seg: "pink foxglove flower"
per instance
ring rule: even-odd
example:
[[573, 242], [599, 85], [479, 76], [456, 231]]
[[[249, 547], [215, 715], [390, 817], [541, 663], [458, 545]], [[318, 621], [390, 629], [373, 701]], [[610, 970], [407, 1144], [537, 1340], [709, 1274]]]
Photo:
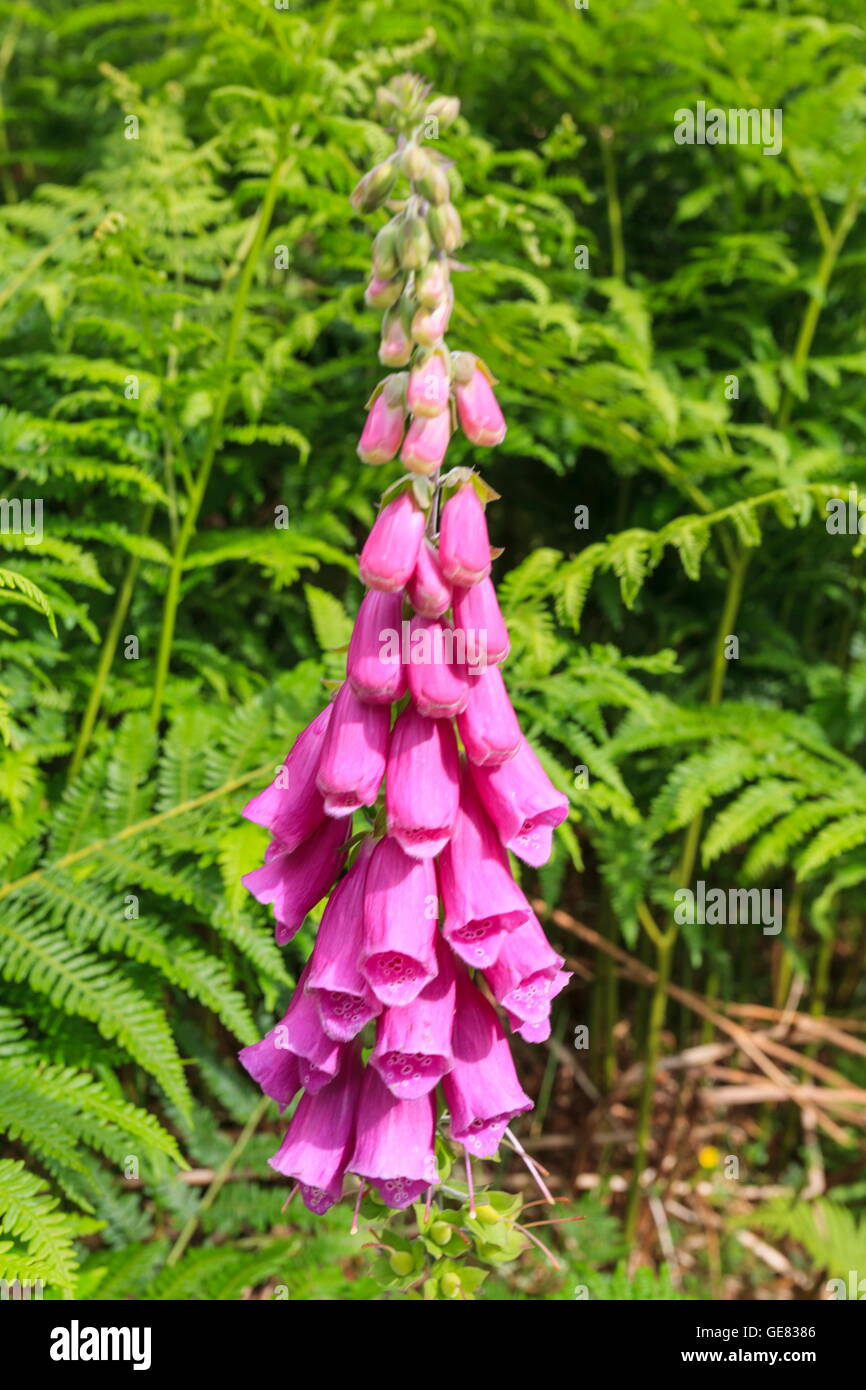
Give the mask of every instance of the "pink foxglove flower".
[[413, 1099], [395, 1097], [386, 1086], [375, 1068], [367, 1067], [358, 1107], [355, 1146], [348, 1164], [349, 1170], [368, 1180], [377, 1190], [383, 1201], [392, 1208], [403, 1209], [416, 1200], [437, 1178], [434, 1150], [434, 1112], [432, 1096], [428, 1095]]
[[363, 944], [359, 959], [360, 969], [377, 999], [387, 1006], [408, 1006], [436, 973], [435, 941], [438, 921], [438, 900], [435, 871], [430, 860], [410, 857], [393, 838], [387, 836], [378, 842], [369, 861], [363, 903]]
[[450, 659], [454, 653], [454, 635], [452, 630], [437, 620], [416, 616], [412, 618], [410, 626], [410, 661], [408, 669], [408, 686], [419, 714], [432, 718], [451, 718], [464, 710], [469, 698], [470, 686], [464, 665]]
[[[500, 444], [506, 436], [506, 424], [486, 370], [472, 354], [461, 354], [455, 391], [460, 424], [468, 439], [476, 445], [489, 447]], [[468, 380], [464, 379], [468, 365], [467, 359], [473, 360], [474, 365]]]
[[339, 690], [325, 739], [316, 782], [323, 796], [326, 812], [332, 817], [344, 817], [365, 805], [370, 806], [375, 803], [386, 765], [390, 718], [389, 709], [382, 705], [374, 705], [360, 700], [347, 680]]
[[532, 1102], [523, 1091], [516, 1075], [509, 1046], [495, 1011], [464, 973], [457, 977], [457, 1006], [453, 1039], [453, 1066], [443, 1079], [443, 1089], [451, 1114], [451, 1133], [454, 1140], [462, 1144], [475, 1156], [485, 1158], [494, 1157], [506, 1128], [517, 1114], [532, 1109]]
[[515, 756], [520, 746], [522, 737], [517, 719], [507, 694], [502, 677], [497, 667], [491, 666], [472, 679], [469, 699], [465, 709], [458, 717], [458, 729], [469, 759], [473, 762], [483, 765], [502, 763]]
[[455, 974], [452, 953], [437, 933], [436, 952], [438, 972], [410, 1004], [385, 1010], [378, 1020], [376, 1043], [370, 1061], [394, 1095], [413, 1098], [432, 1092], [452, 1065], [451, 1040], [455, 1007]]
[[403, 588], [414, 571], [425, 527], [425, 517], [409, 490], [405, 490], [385, 505], [379, 513], [361, 553], [359, 564], [361, 579], [368, 587], [388, 591], [395, 591]]
[[469, 588], [455, 588], [453, 592], [453, 605], [454, 627], [467, 633], [467, 645], [471, 634], [475, 634], [475, 645], [484, 655], [484, 664], [499, 664], [504, 661], [510, 650], [509, 635], [496, 596], [492, 580], [487, 578]]
[[432, 347], [441, 341], [448, 329], [453, 309], [454, 298], [453, 291], [449, 286], [441, 302], [434, 308], [429, 308], [422, 305], [416, 310], [411, 323], [411, 335], [414, 341], [423, 346]]
[[397, 304], [387, 311], [383, 323], [379, 354], [379, 360], [384, 366], [401, 367], [408, 363], [412, 355], [413, 345], [406, 321]]
[[337, 1042], [347, 1042], [354, 1038], [369, 1021], [381, 1012], [382, 1005], [374, 996], [359, 967], [363, 938], [363, 914], [364, 892], [371, 847], [368, 841], [362, 846], [355, 863], [331, 895], [318, 930], [305, 988], [315, 999], [325, 1032]]
[[452, 587], [442, 574], [435, 548], [425, 539], [419, 550], [416, 566], [410, 579], [406, 592], [412, 606], [419, 615], [429, 618], [440, 618], [452, 603]]
[[444, 350], [433, 349], [422, 356], [410, 371], [407, 396], [408, 408], [414, 417], [431, 417], [439, 415], [448, 408], [450, 387], [449, 367]]
[[324, 739], [331, 714], [331, 706], [327, 706], [299, 735], [273, 783], [246, 804], [242, 813], [250, 821], [268, 829], [274, 839], [279, 840], [284, 852], [291, 852], [310, 836], [325, 817], [324, 803], [315, 783]]
[[568, 799], [554, 788], [526, 739], [522, 738], [517, 752], [513, 758], [499, 764], [471, 765], [471, 772], [482, 803], [506, 847], [526, 862], [537, 867], [547, 862], [551, 850], [552, 828], [564, 822], [568, 813]]
[[402, 598], [400, 594], [369, 590], [362, 602], [355, 623], [347, 654], [347, 676], [354, 693], [363, 701], [375, 704], [386, 704], [401, 699], [406, 689], [406, 672], [399, 655], [399, 650], [392, 656], [389, 638], [393, 633], [396, 644], [402, 629]]
[[286, 852], [279, 841], [272, 841], [267, 850], [264, 866], [243, 876], [242, 883], [260, 903], [272, 904], [275, 918], [275, 934], [277, 942], [282, 945], [288, 943], [298, 931], [307, 915], [333, 884], [340, 870], [351, 831], [351, 819], [337, 821], [327, 817], [321, 826], [294, 851]]
[[362, 461], [369, 464], [384, 464], [394, 458], [401, 444], [405, 421], [405, 408], [403, 396], [403, 385], [405, 377], [388, 377], [370, 405], [357, 450]]
[[564, 961], [551, 947], [536, 917], [532, 915], [529, 920], [505, 938], [496, 961], [485, 972], [485, 978], [497, 1002], [506, 1010], [513, 1027], [520, 1028], [527, 1024], [537, 1026], [548, 1023], [552, 1000], [572, 976], [563, 969]]
[[284, 1107], [301, 1086], [312, 1095], [331, 1081], [339, 1070], [343, 1047], [325, 1034], [315, 1000], [305, 989], [310, 969], [309, 961], [299, 979], [289, 1007], [281, 1022], [260, 1042], [240, 1050], [239, 1058], [246, 1070], [259, 1084], [264, 1092]]
[[397, 720], [392, 731], [386, 786], [386, 806], [388, 831], [409, 855], [419, 858], [433, 858], [450, 839], [458, 809], [459, 795], [459, 765], [456, 741], [450, 721], [424, 718], [410, 703]]
[[505, 934], [515, 930], [530, 918], [531, 911], [524, 895], [512, 877], [506, 856], [494, 829], [480, 803], [468, 775], [463, 773], [460, 807], [452, 838], [443, 851], [439, 863], [440, 884], [445, 914], [443, 932], [451, 947], [467, 964], [487, 970], [496, 960]]
[[479, 583], [491, 573], [491, 556], [484, 507], [471, 483], [465, 483], [446, 501], [442, 511], [439, 542], [440, 564], [444, 575], [456, 585], [466, 587]]
[[401, 461], [412, 471], [424, 475], [432, 475], [441, 466], [447, 450], [451, 434], [450, 414], [447, 410], [436, 416], [418, 416], [412, 418], [400, 454]]
[[304, 1094], [293, 1117], [280, 1148], [270, 1161], [272, 1168], [300, 1183], [303, 1200], [311, 1211], [321, 1214], [341, 1198], [347, 1157], [353, 1140], [362, 1073], [357, 1050], [353, 1047], [347, 1050], [339, 1075], [332, 1083], [314, 1095]]
[[275, 1040], [280, 1024], [259, 1042], [243, 1049], [238, 1053], [238, 1057], [248, 1074], [260, 1087], [263, 1093], [276, 1101], [282, 1112], [302, 1086], [298, 1057], [287, 1049], [281, 1048]]

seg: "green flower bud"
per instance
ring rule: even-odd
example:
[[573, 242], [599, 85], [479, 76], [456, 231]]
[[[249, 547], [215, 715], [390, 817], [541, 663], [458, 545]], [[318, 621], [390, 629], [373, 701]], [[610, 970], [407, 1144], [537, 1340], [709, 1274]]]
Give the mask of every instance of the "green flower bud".
[[389, 1263], [393, 1272], [399, 1276], [404, 1277], [410, 1274], [414, 1267], [414, 1262], [411, 1255], [407, 1252], [403, 1252], [397, 1251], [391, 1257]]
[[445, 1297], [454, 1298], [458, 1297], [462, 1290], [461, 1282], [459, 1277], [455, 1272], [449, 1271], [442, 1276], [440, 1280], [440, 1287]]
[[419, 192], [432, 204], [439, 205], [448, 202], [450, 195], [450, 186], [447, 174], [441, 166], [429, 163], [425, 173], [417, 180]]
[[377, 232], [373, 243], [372, 254], [372, 262], [376, 277], [385, 280], [393, 278], [399, 267], [397, 247], [397, 238], [398, 224], [393, 219]]
[[459, 98], [443, 96], [437, 98], [427, 106], [426, 115], [438, 119], [441, 125], [448, 127], [456, 120], [460, 110]]
[[417, 144], [411, 143], [404, 150], [400, 162], [402, 171], [411, 181], [417, 181], [427, 173], [430, 167], [429, 155]]
[[352, 193], [350, 201], [355, 209], [364, 212], [374, 211], [386, 200], [393, 188], [397, 178], [397, 169], [394, 163], [389, 160], [377, 165], [363, 176]]
[[446, 1222], [440, 1221], [434, 1223], [431, 1227], [429, 1234], [431, 1239], [439, 1246], [446, 1246], [450, 1240], [453, 1233], [453, 1228]]
[[398, 237], [399, 259], [401, 267], [406, 270], [417, 270], [424, 266], [429, 259], [431, 250], [430, 233], [425, 219], [418, 216], [409, 216], [403, 221]]
[[462, 244], [462, 225], [457, 209], [449, 202], [430, 207], [427, 218], [430, 233], [437, 247], [449, 253]]
[[476, 1207], [475, 1215], [477, 1220], [483, 1224], [498, 1224], [502, 1218], [495, 1208], [488, 1204], [486, 1204]]
[[405, 282], [402, 276], [388, 280], [373, 276], [365, 291], [365, 301], [369, 307], [384, 309], [391, 307], [400, 298]]

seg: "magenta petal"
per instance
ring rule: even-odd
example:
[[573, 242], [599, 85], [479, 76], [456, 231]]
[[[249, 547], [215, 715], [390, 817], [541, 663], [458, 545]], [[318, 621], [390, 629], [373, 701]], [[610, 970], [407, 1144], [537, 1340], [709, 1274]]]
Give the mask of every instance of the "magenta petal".
[[436, 550], [426, 538], [420, 547], [415, 569], [409, 581], [407, 595], [415, 611], [424, 617], [437, 618], [446, 612], [452, 601], [452, 587], [442, 574]]
[[414, 570], [425, 527], [425, 514], [416, 504], [411, 491], [403, 491], [380, 511], [363, 548], [359, 562], [361, 578], [368, 587], [388, 591], [403, 589]]
[[330, 720], [332, 707], [328, 705], [299, 735], [272, 784], [247, 803], [242, 813], [247, 819], [268, 829], [274, 839], [280, 840], [285, 850], [290, 852], [308, 838], [324, 818], [325, 812], [321, 795], [316, 786], [316, 778], [324, 738]]
[[375, 803], [385, 770], [390, 721], [390, 712], [387, 706], [370, 704], [360, 700], [347, 680], [339, 690], [324, 744], [316, 783], [324, 798], [325, 809], [329, 816], [343, 817], [365, 805], [370, 806]]
[[264, 866], [243, 876], [242, 882], [259, 902], [272, 904], [276, 923], [276, 938], [279, 944], [286, 944], [296, 934], [308, 913], [323, 897], [335, 880], [342, 864], [346, 844], [351, 833], [351, 821], [326, 819], [318, 829], [294, 851], [286, 853], [278, 841], [273, 841], [268, 849]]
[[353, 1039], [370, 1020], [380, 1014], [382, 1006], [372, 993], [358, 966], [363, 939], [363, 914], [364, 888], [369, 860], [369, 845], [364, 845], [351, 869], [333, 892], [323, 915], [310, 963], [306, 989], [315, 999], [325, 1032], [333, 1039], [343, 1042]]
[[299, 1070], [298, 1057], [275, 1040], [276, 1028], [260, 1042], [246, 1047], [239, 1051], [238, 1058], [251, 1078], [259, 1085], [263, 1093], [277, 1102], [281, 1110], [285, 1109], [302, 1085]]
[[364, 894], [364, 937], [359, 961], [360, 969], [375, 996], [385, 1005], [409, 1005], [436, 973], [435, 941], [438, 919], [438, 899], [434, 867], [430, 860], [410, 857], [393, 838], [386, 836], [378, 843], [370, 859]]
[[506, 856], [493, 827], [479, 802], [468, 774], [464, 773], [460, 807], [452, 839], [443, 851], [439, 863], [439, 875], [445, 915], [443, 933], [453, 950], [469, 965], [487, 970], [497, 958], [504, 934], [515, 930], [530, 918], [531, 910], [523, 893], [512, 877]]
[[505, 938], [496, 961], [484, 974], [497, 1002], [524, 1022], [535, 1023], [543, 1021], [549, 1014], [551, 1001], [569, 979], [571, 974], [562, 971], [563, 959], [551, 947], [535, 915]]
[[455, 1141], [464, 1144], [473, 1155], [483, 1158], [494, 1156], [505, 1129], [516, 1114], [532, 1109], [532, 1103], [519, 1084], [508, 1044], [494, 1009], [462, 972], [457, 982], [457, 1006], [453, 1039], [453, 1068], [443, 1079], [443, 1089], [451, 1114], [451, 1134]]
[[372, 464], [381, 464], [390, 461], [399, 449], [403, 434], [405, 415], [403, 403], [391, 404], [385, 391], [381, 391], [369, 409], [357, 449], [361, 461]]
[[465, 483], [447, 500], [442, 510], [439, 543], [440, 564], [444, 575], [455, 584], [465, 587], [478, 583], [491, 573], [491, 556], [484, 507], [471, 483]]
[[481, 800], [506, 847], [533, 866], [541, 866], [549, 858], [553, 827], [560, 824], [568, 815], [568, 799], [554, 788], [526, 739], [522, 738], [516, 755], [503, 763], [471, 766], [472, 777]]
[[500, 763], [512, 758], [519, 749], [522, 735], [517, 719], [508, 697], [502, 677], [497, 667], [491, 666], [480, 674], [471, 678], [469, 699], [465, 709], [458, 717], [458, 729], [469, 759], [473, 762], [483, 765]]
[[489, 381], [480, 367], [476, 367], [468, 383], [457, 383], [456, 394], [459, 419], [462, 428], [469, 440], [477, 445], [488, 447], [501, 443], [505, 437], [506, 427], [503, 415]]
[[399, 717], [392, 730], [386, 784], [386, 804], [388, 831], [408, 854], [418, 858], [431, 858], [440, 852], [451, 836], [459, 802], [459, 765], [456, 741], [450, 721], [424, 718], [410, 703]]
[[370, 1065], [376, 1068], [388, 1088], [397, 1096], [415, 1098], [432, 1091], [452, 1064], [451, 1038], [455, 1006], [455, 974], [452, 954], [441, 938], [437, 937], [438, 972], [413, 1002], [403, 1007], [388, 1008], [379, 1018], [375, 1048], [370, 1058]]
[[402, 594], [369, 590], [362, 602], [355, 623], [347, 654], [347, 676], [354, 693], [363, 701], [376, 704], [388, 704], [403, 697], [406, 686], [406, 673], [401, 661], [400, 646], [402, 635]]
[[304, 1094], [301, 1099], [278, 1151], [269, 1161], [273, 1169], [334, 1200], [338, 1200], [337, 1183], [341, 1185], [346, 1166], [346, 1157], [353, 1140], [361, 1074], [360, 1059], [355, 1048], [349, 1048], [346, 1053], [340, 1072], [333, 1082], [315, 1095]]
[[398, 1209], [406, 1207], [437, 1178], [434, 1150], [434, 1111], [432, 1095], [412, 1099], [397, 1098], [388, 1089], [375, 1069], [369, 1066], [365, 1073], [358, 1110], [355, 1148], [347, 1166], [349, 1170], [371, 1182], [388, 1205]]
[[490, 664], [498, 664], [505, 660], [510, 650], [510, 641], [506, 625], [500, 610], [492, 580], [487, 578], [469, 588], [455, 588], [453, 592], [453, 612], [455, 628], [464, 632], [468, 664], [472, 673], [476, 673]]
[[[408, 686], [419, 713], [429, 718], [451, 718], [464, 710], [469, 699], [470, 687], [464, 666], [460, 665], [454, 631], [437, 620], [416, 615], [411, 619], [408, 677]], [[461, 635], [460, 648], [464, 644]]]

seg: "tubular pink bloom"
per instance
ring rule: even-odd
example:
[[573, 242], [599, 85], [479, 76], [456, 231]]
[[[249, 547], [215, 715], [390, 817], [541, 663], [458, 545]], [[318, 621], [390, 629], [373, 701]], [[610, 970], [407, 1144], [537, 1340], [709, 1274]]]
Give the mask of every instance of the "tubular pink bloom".
[[506, 847], [526, 862], [537, 867], [547, 862], [551, 850], [552, 828], [564, 821], [568, 813], [568, 799], [554, 788], [526, 739], [522, 737], [516, 755], [506, 762], [483, 766], [472, 763], [471, 771], [480, 799]]
[[418, 858], [431, 858], [440, 852], [451, 836], [457, 814], [459, 798], [459, 763], [455, 736], [450, 722], [425, 718], [410, 703], [397, 719], [392, 732], [386, 783], [386, 806], [388, 831], [409, 855]]
[[464, 383], [458, 378], [456, 385], [456, 394], [458, 413], [461, 426], [468, 439], [474, 444], [487, 447], [497, 445], [504, 440], [506, 433], [505, 420], [485, 371], [477, 364], [468, 382]]
[[426, 1095], [415, 1099], [397, 1098], [387, 1088], [375, 1068], [369, 1066], [365, 1072], [357, 1114], [357, 1125], [354, 1151], [347, 1165], [349, 1170], [371, 1182], [384, 1202], [392, 1208], [403, 1209], [417, 1199], [437, 1178], [434, 1150], [434, 1110], [432, 1096]]
[[484, 654], [483, 665], [499, 664], [505, 660], [510, 650], [509, 634], [500, 610], [492, 580], [487, 578], [469, 588], [455, 588], [453, 592], [453, 612], [455, 628], [462, 629], [467, 635], [467, 651], [471, 635], [476, 650]]
[[294, 851], [286, 852], [279, 841], [272, 841], [266, 853], [264, 866], [243, 876], [242, 883], [259, 902], [272, 904], [275, 918], [275, 934], [277, 942], [282, 945], [290, 941], [298, 931], [308, 913], [322, 898], [334, 882], [342, 865], [346, 845], [351, 833], [351, 821], [326, 818], [319, 828]]
[[[537, 1043], [545, 1041], [551, 1036], [551, 1023], [549, 1013], [539, 1022], [530, 1022], [523, 1020], [518, 1016], [506, 1011], [510, 1025], [513, 1031], [531, 1043]], [[559, 987], [553, 992], [557, 994], [571, 976], [566, 972], [562, 972], [557, 978]]]
[[360, 458], [367, 464], [383, 464], [394, 458], [402, 441], [405, 419], [405, 409], [400, 395], [395, 402], [390, 401], [391, 394], [386, 386], [376, 397], [369, 409], [357, 449]]
[[375, 1049], [369, 1059], [393, 1094], [411, 1099], [431, 1093], [452, 1064], [451, 1039], [455, 1006], [455, 975], [452, 954], [440, 935], [436, 937], [436, 953], [438, 972], [410, 1005], [386, 1009], [379, 1019]]
[[407, 397], [407, 405], [413, 416], [430, 417], [437, 416], [447, 409], [449, 404], [450, 380], [448, 364], [444, 351], [433, 349], [422, 356], [410, 370]]
[[427, 475], [434, 473], [445, 457], [451, 434], [450, 412], [446, 410], [435, 416], [418, 416], [412, 418], [400, 454], [401, 461], [412, 471]]
[[410, 490], [405, 490], [382, 508], [376, 519], [361, 553], [359, 564], [361, 579], [368, 587], [390, 592], [402, 589], [414, 571], [425, 527], [425, 514], [417, 505]]
[[563, 970], [564, 960], [551, 947], [535, 915], [504, 939], [497, 959], [485, 973], [485, 978], [496, 1000], [507, 1012], [513, 1026], [540, 1025], [549, 1019], [551, 1002], [572, 976]]
[[412, 606], [419, 615], [429, 618], [437, 618], [442, 616], [452, 603], [452, 588], [442, 575], [436, 550], [425, 537], [419, 550], [416, 565], [407, 587], [407, 595]]
[[[400, 594], [369, 590], [362, 602], [354, 626], [347, 654], [347, 678], [354, 692], [362, 701], [373, 704], [388, 704], [403, 697], [406, 689], [406, 672], [399, 657], [399, 642], [402, 630], [402, 598]], [[387, 655], [386, 634], [392, 634], [398, 652], [394, 657]]]
[[317, 777], [317, 785], [323, 795], [325, 810], [330, 817], [342, 817], [349, 815], [361, 806], [375, 803], [385, 770], [391, 712], [386, 706], [367, 703], [359, 699], [348, 680], [339, 690], [325, 740]]
[[314, 996], [325, 1032], [336, 1041], [347, 1042], [356, 1036], [369, 1021], [381, 1012], [382, 1005], [373, 995], [359, 968], [358, 962], [363, 940], [363, 909], [365, 884], [371, 849], [369, 840], [363, 845], [353, 866], [331, 895], [320, 924], [309, 966], [306, 991]]
[[476, 677], [471, 678], [469, 699], [465, 710], [458, 718], [458, 729], [469, 759], [473, 762], [482, 765], [502, 763], [515, 756], [520, 746], [522, 737], [517, 719], [508, 697], [502, 677], [497, 667], [490, 666]]
[[532, 1102], [523, 1091], [516, 1075], [509, 1046], [495, 1011], [462, 971], [457, 980], [457, 1005], [453, 1038], [453, 1068], [443, 1079], [443, 1089], [451, 1114], [451, 1133], [454, 1140], [463, 1144], [473, 1154], [481, 1158], [489, 1158], [495, 1155], [505, 1129], [516, 1115], [532, 1109]]
[[340, 1199], [347, 1155], [352, 1145], [362, 1071], [357, 1048], [347, 1049], [339, 1075], [332, 1083], [316, 1094], [303, 1096], [291, 1121], [279, 1150], [269, 1161], [275, 1170], [300, 1182], [302, 1196], [309, 1209], [320, 1215]]
[[281, 1078], [284, 1071], [288, 1083], [292, 1078], [291, 1065], [298, 1078], [298, 1084], [312, 1095], [331, 1081], [338, 1071], [343, 1047], [324, 1032], [315, 998], [305, 990], [310, 968], [308, 961], [299, 979], [288, 1009], [280, 1023], [259, 1043], [244, 1049], [238, 1056], [251, 1076], [258, 1081], [264, 1092], [279, 1101], [281, 1097], [265, 1081], [273, 1077], [272, 1085], [284, 1088]]
[[449, 285], [441, 302], [434, 309], [422, 305], [416, 311], [411, 322], [411, 333], [413, 340], [423, 346], [433, 346], [441, 340], [447, 331], [453, 309], [454, 299], [453, 290]]
[[380, 840], [370, 858], [363, 901], [364, 929], [359, 968], [377, 999], [387, 1006], [408, 1006], [436, 974], [435, 942], [438, 919], [438, 900], [435, 872], [431, 860], [409, 857], [394, 839], [387, 836]]
[[247, 819], [270, 830], [273, 838], [280, 841], [283, 851], [290, 852], [308, 838], [324, 819], [325, 811], [321, 795], [315, 785], [324, 737], [330, 720], [331, 706], [327, 707], [300, 733], [275, 779], [267, 788], [249, 801], [242, 813]]
[[297, 1055], [275, 1042], [276, 1027], [258, 1043], [246, 1047], [238, 1052], [238, 1058], [249, 1075], [260, 1087], [263, 1093], [277, 1102], [282, 1112], [302, 1086]]
[[455, 645], [453, 631], [436, 620], [414, 615], [410, 625], [410, 661], [408, 669], [408, 686], [419, 713], [428, 718], [451, 718], [465, 709], [470, 693], [465, 667], [452, 660]]
[[460, 806], [452, 838], [443, 851], [439, 863], [440, 884], [445, 914], [443, 933], [453, 950], [469, 965], [487, 970], [496, 960], [506, 933], [514, 931], [530, 918], [531, 911], [524, 895], [511, 876], [506, 854], [478, 799], [470, 779], [464, 771], [462, 783]]
[[484, 507], [471, 483], [465, 483], [446, 501], [442, 511], [439, 542], [440, 564], [444, 575], [456, 585], [467, 587], [477, 584], [489, 576], [491, 568], [491, 555]]

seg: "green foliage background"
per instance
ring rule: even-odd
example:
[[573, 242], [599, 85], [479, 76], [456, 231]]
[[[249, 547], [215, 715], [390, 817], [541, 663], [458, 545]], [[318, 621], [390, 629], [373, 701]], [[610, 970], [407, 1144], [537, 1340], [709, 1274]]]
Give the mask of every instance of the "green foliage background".
[[[361, 595], [354, 558], [393, 468], [363, 469], [354, 452], [364, 403], [377, 379], [376, 318], [362, 303], [370, 233], [347, 202], [359, 174], [386, 151], [370, 116], [376, 85], [409, 67], [462, 100], [462, 118], [442, 142], [455, 161], [470, 273], [459, 277], [453, 343], [483, 354], [498, 378], [510, 434], [492, 458], [456, 441], [448, 460], [479, 464], [503, 498], [489, 516], [513, 650], [507, 675], [517, 711], [574, 807], [549, 868], [526, 886], [711, 998], [783, 1003], [793, 976], [804, 977], [806, 1010], [862, 1014], [866, 859], [866, 657], [861, 540], [827, 534], [825, 501], [866, 485], [863, 313], [866, 87], [861, 6], [853, 0], [615, 0], [580, 11], [568, 0], [373, 0], [276, 8], [253, 0], [68, 5], [0, 3], [0, 452], [4, 498], [44, 498], [43, 542], [0, 533], [1, 798], [0, 1011], [0, 1276], [38, 1278], [77, 1297], [232, 1298], [275, 1277], [297, 1298], [372, 1298], [376, 1292], [342, 1219], [280, 1218], [284, 1189], [262, 1180], [276, 1129], [251, 1136], [240, 1166], [252, 1177], [208, 1193], [176, 1181], [177, 1160], [220, 1169], [258, 1104], [231, 1054], [271, 1024], [312, 937], [306, 926], [294, 955], [277, 952], [268, 919], [237, 882], [263, 851], [263, 833], [237, 814], [319, 706]], [[704, 876], [719, 884], [782, 886], [788, 914], [780, 949], [759, 936], [673, 925], [671, 887]], [[674, 144], [674, 111], [706, 104], [784, 108], [784, 150]], [[603, 1081], [617, 1017], [629, 1016], [651, 1065], [663, 1020], [617, 982], [601, 958], [594, 997], [565, 995], [558, 1034], [591, 1014]], [[664, 1272], [629, 1296], [622, 1237], [601, 1206], [562, 1241], [570, 1271], [609, 1267], [593, 1297], [671, 1297]], [[530, 1277], [515, 1272], [496, 1296], [540, 1297]], [[821, 1272], [830, 1258], [778, 1215]], [[651, 1093], [645, 1086], [637, 1141], [642, 1158]], [[840, 1063], [858, 1084], [866, 1071], [858, 1058]], [[739, 636], [739, 660], [725, 660], [726, 635]], [[565, 1279], [544, 1296], [570, 1297]]]

